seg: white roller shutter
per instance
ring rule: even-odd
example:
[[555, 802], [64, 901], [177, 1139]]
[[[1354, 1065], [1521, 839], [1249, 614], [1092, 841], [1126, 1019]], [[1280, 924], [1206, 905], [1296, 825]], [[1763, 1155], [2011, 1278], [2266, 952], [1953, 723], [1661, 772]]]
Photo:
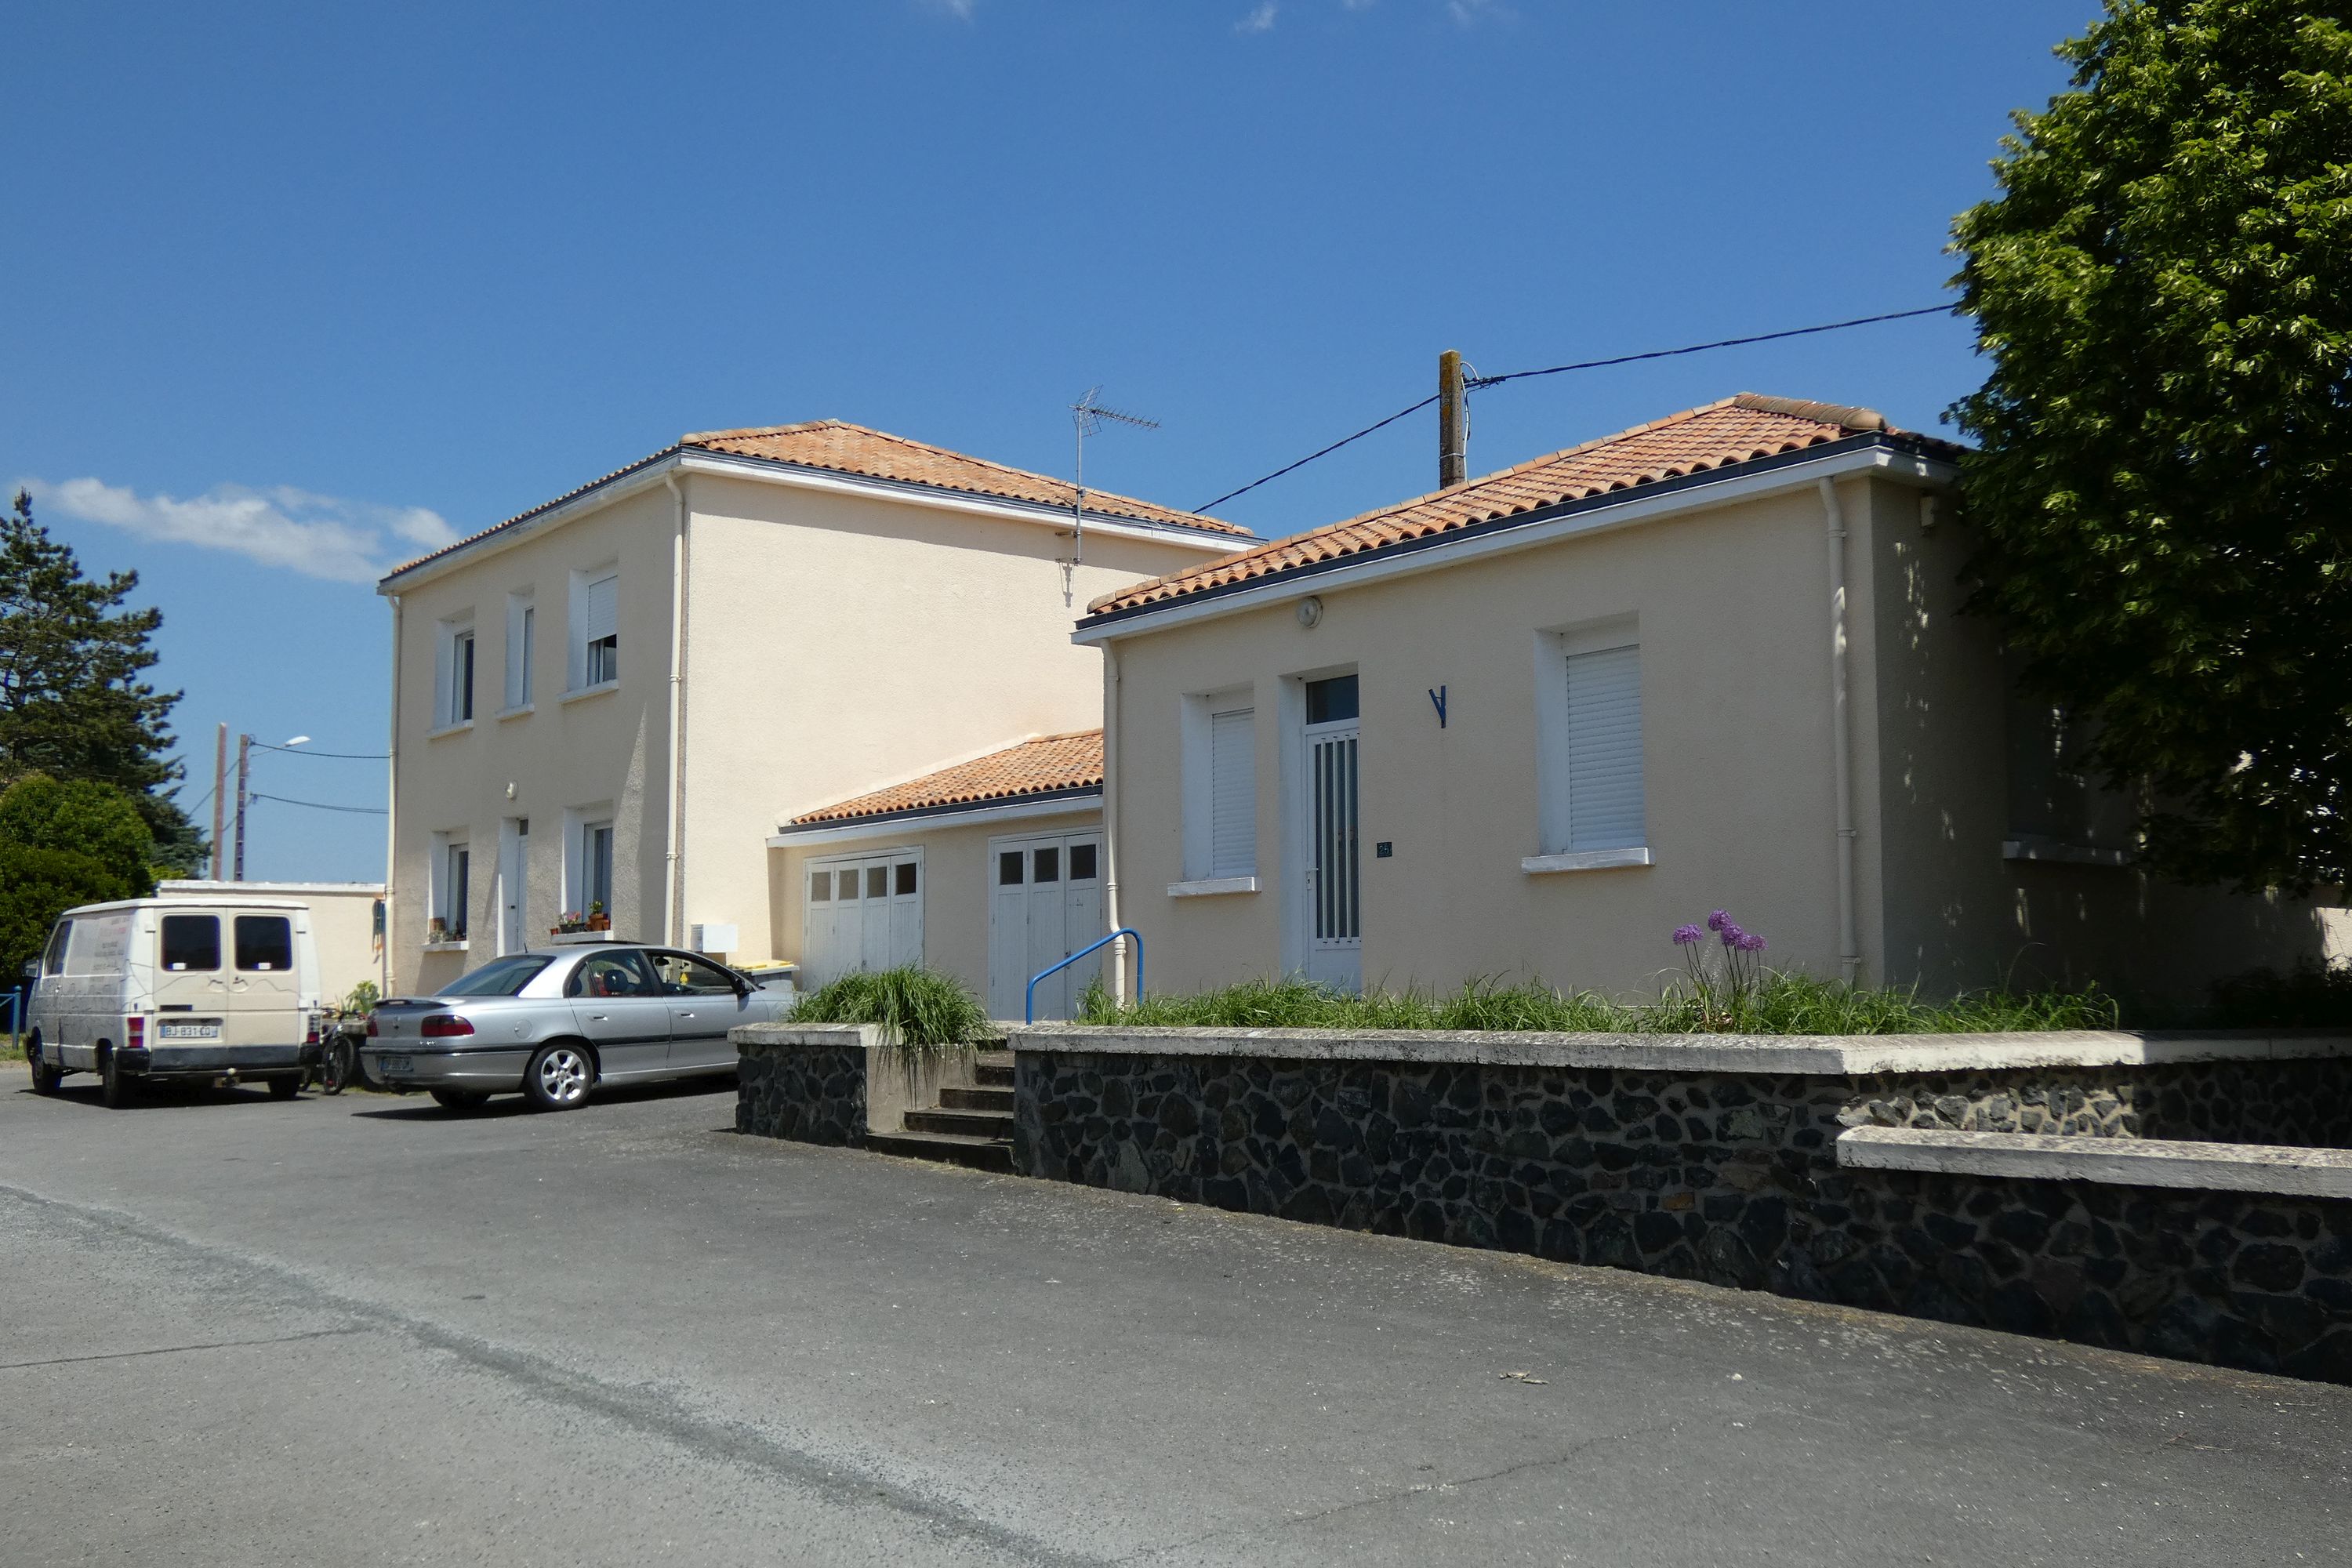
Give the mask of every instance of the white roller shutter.
[[617, 574], [598, 579], [588, 584], [584, 597], [584, 640], [590, 644], [617, 634]]
[[1256, 839], [1253, 709], [1214, 713], [1211, 720], [1211, 876], [1219, 879], [1255, 876]]
[[1567, 657], [1570, 851], [1643, 847], [1646, 841], [1643, 778], [1638, 647], [1630, 646]]

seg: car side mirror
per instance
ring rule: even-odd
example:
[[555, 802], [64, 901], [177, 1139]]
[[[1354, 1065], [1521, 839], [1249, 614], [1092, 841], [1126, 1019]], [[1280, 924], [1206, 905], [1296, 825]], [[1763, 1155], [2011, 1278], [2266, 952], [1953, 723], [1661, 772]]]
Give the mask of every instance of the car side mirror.
[[28, 959], [23, 963], [21, 973], [24, 979], [36, 980], [40, 977], [40, 961], [37, 959]]

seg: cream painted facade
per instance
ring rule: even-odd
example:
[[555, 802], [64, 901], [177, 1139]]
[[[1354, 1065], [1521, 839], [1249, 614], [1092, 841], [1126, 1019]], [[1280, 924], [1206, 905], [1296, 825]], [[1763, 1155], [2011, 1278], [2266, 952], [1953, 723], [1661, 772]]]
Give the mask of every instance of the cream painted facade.
[[[1916, 981], [1931, 992], [2063, 979], [2171, 1002], [2200, 1001], [2210, 980], [2251, 966], [2326, 957], [2333, 910], [2161, 885], [2126, 866], [2020, 858], [2022, 853], [2116, 858], [2098, 847], [2031, 840], [2011, 764], [2010, 686], [1987, 625], [1958, 614], [1968, 539], [1925, 500], [1948, 485], [1949, 468], [1895, 447], [1832, 452], [1555, 509], [1511, 527], [1081, 623], [1078, 641], [1104, 647], [1114, 915], [1144, 934], [1153, 991], [1192, 990], [1313, 968], [1305, 883], [1310, 837], [1305, 699], [1309, 679], [1357, 676], [1361, 983], [1452, 988], [1470, 977], [1527, 978], [1637, 996], [1681, 969], [1671, 931], [1721, 907], [1769, 939], [1769, 962], [1832, 978], [1847, 971], [1836, 756], [1845, 747], [1851, 776], [1853, 971], [1865, 983]], [[1578, 857], [1546, 837], [1564, 777], [1554, 737], [1570, 653], [1637, 648], [1641, 847]], [[1250, 878], [1202, 874], [1202, 706], [1251, 712], [1255, 829]], [[1847, 739], [1836, 721], [1827, 478], [1843, 520]]]
[[[611, 922], [619, 933], [684, 944], [698, 924], [735, 927], [730, 955], [743, 963], [798, 957], [775, 921], [780, 856], [766, 842], [793, 815], [997, 748], [1006, 735], [1090, 727], [1099, 720], [1100, 655], [1069, 642], [1069, 626], [1091, 595], [1231, 550], [1234, 535], [1087, 514], [1083, 564], [1073, 564], [1069, 513], [1050, 507], [698, 450], [676, 449], [383, 581], [396, 615], [389, 962], [394, 991], [426, 988], [519, 943], [543, 942], [561, 913], [583, 910], [594, 863], [590, 835], [610, 826]], [[588, 590], [612, 574], [618, 679], [588, 682], [581, 647]], [[530, 700], [508, 703], [509, 654], [530, 609]], [[466, 630], [473, 635], [473, 714], [452, 711], [453, 657]], [[466, 897], [455, 906], [451, 850], [466, 850]], [[425, 940], [436, 915], [454, 931], [462, 911], [464, 938]]]
[[[922, 884], [920, 962], [961, 980], [1001, 1018], [1019, 1019], [1021, 1011], [1001, 976], [1015, 971], [1024, 978], [1036, 971], [1003, 951], [1003, 935], [992, 928], [999, 854], [1055, 840], [1086, 837], [1100, 842], [1101, 815], [1097, 799], [1087, 798], [1055, 810], [1020, 805], [967, 812], [912, 814], [901, 820], [858, 825], [853, 828], [783, 834], [773, 837], [779, 874], [770, 882], [772, 900], [769, 917], [782, 949], [799, 955], [808, 951], [803, 930], [811, 870], [909, 857], [920, 858]], [[1085, 931], [1088, 942], [1107, 928], [1096, 923]], [[1105, 973], [1088, 965], [1087, 974]]]

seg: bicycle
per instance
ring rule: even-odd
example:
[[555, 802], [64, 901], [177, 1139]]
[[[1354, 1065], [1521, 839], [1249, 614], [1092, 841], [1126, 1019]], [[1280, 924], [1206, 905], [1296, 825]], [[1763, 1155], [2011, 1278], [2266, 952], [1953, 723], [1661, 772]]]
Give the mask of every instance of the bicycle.
[[306, 1076], [307, 1082], [326, 1096], [337, 1095], [360, 1078], [352, 1020], [335, 1019], [322, 1026], [318, 1053]]

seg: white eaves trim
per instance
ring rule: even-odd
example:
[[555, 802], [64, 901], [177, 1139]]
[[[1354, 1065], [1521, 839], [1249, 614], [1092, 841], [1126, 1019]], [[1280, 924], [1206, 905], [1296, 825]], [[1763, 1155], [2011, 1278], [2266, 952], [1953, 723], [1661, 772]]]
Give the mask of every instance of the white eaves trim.
[[1035, 801], [1018, 801], [964, 808], [943, 808], [843, 823], [812, 824], [803, 828], [785, 827], [764, 841], [769, 848], [790, 848], [907, 836], [969, 825], [991, 825], [1048, 816], [1099, 814], [1101, 798], [1099, 790]]
[[[431, 560], [385, 577], [377, 584], [380, 595], [395, 595], [465, 564], [645, 489], [665, 484], [671, 476], [696, 474], [739, 479], [828, 493], [887, 500], [937, 510], [1067, 530], [1073, 514], [1061, 507], [818, 469], [782, 461], [698, 450], [674, 450], [521, 520], [499, 526]], [[1229, 534], [1087, 512], [1087, 531], [1109, 537], [1196, 545], [1212, 557], [1262, 542], [1255, 534]]]
[[1255, 876], [1211, 879], [1175, 882], [1168, 885], [1167, 893], [1170, 898], [1201, 897], [1257, 893], [1260, 889], [1259, 879]]
[[1645, 847], [1637, 847], [1526, 857], [1519, 861], [1522, 873], [1541, 874], [1648, 867], [1654, 864], [1651, 849]]
[[1248, 589], [1179, 599], [1164, 606], [1126, 613], [1118, 620], [1074, 631], [1073, 643], [1090, 646], [1339, 589], [1357, 586], [1650, 521], [1661, 517], [1816, 485], [1823, 479], [1873, 473], [1916, 484], [1948, 483], [1958, 476], [1954, 464], [1879, 447], [1789, 462], [1762, 472], [1661, 491], [1630, 490], [1613, 504], [1589, 505], [1561, 516], [1454, 537], [1435, 536], [1440, 542], [1391, 555], [1374, 552], [1360, 562], [1308, 572], [1289, 571]]

